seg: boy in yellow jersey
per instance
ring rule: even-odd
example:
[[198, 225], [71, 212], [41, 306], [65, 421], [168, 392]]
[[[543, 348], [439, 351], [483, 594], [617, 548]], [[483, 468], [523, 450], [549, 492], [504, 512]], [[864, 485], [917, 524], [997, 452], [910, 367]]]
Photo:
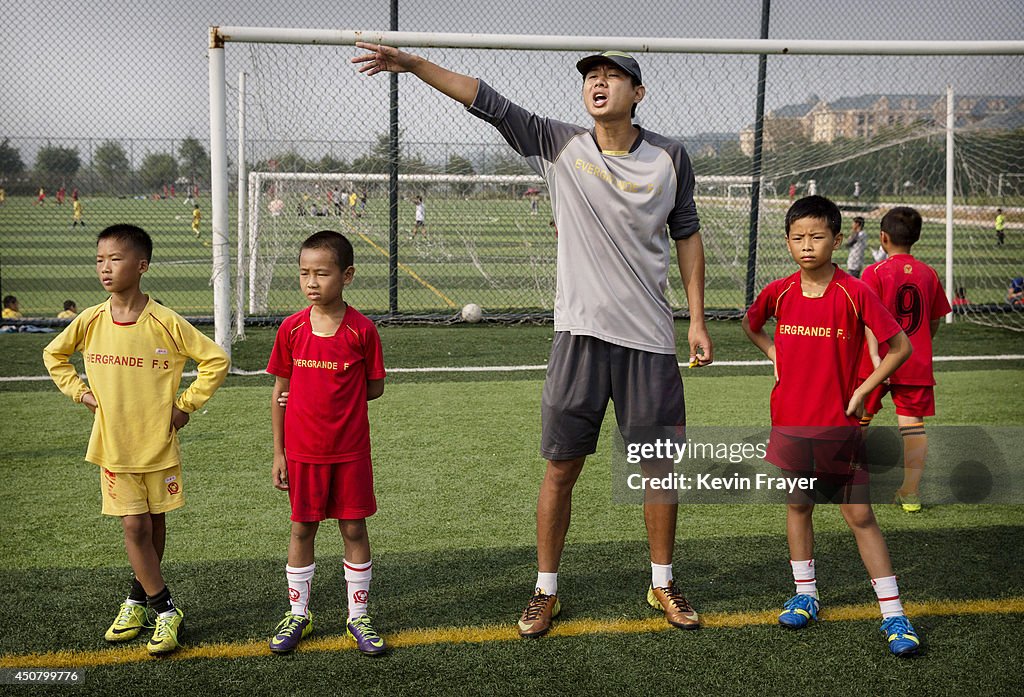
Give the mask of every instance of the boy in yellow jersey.
[[[157, 303], [139, 289], [142, 275], [148, 270], [152, 254], [152, 238], [139, 227], [121, 224], [105, 228], [97, 238], [96, 271], [110, 299], [83, 311], [43, 351], [43, 360], [52, 378], [63, 393], [95, 414], [86, 460], [99, 466], [104, 514], [121, 517], [127, 555], [134, 573], [131, 591], [105, 635], [106, 641], [119, 642], [135, 639], [143, 627], [151, 627], [149, 610], [156, 614], [154, 632], [147, 647], [152, 655], [166, 654], [178, 648], [183, 613], [175, 606], [160, 570], [166, 539], [165, 513], [184, 505], [178, 431], [188, 423], [191, 413], [205, 404], [226, 377], [230, 361], [222, 349], [174, 312]], [[189, 358], [197, 362], [198, 378], [178, 395], [183, 367]], [[74, 352], [81, 352], [89, 382], [82, 382], [69, 359]]]
[[83, 213], [81, 201], [77, 197], [73, 197], [73, 217], [71, 227], [73, 228], [80, 225], [84, 228], [85, 224], [82, 218]]
[[[201, 239], [200, 227], [202, 216], [200, 208], [198, 204], [195, 204], [193, 210], [191, 228], [197, 240]], [[209, 246], [209, 243], [204, 240], [202, 242], [204, 246]]]

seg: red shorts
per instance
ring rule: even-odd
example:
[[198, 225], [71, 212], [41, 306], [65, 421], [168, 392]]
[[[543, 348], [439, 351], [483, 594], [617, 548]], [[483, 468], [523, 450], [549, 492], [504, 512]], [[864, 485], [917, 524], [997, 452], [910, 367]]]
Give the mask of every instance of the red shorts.
[[883, 383], [869, 394], [865, 400], [865, 413], [873, 415], [877, 414], [882, 408], [882, 399], [886, 393], [891, 393], [897, 415], [904, 416], [918, 417], [935, 416], [934, 386], [906, 385], [891, 385]]
[[793, 472], [799, 476], [816, 477], [844, 484], [866, 484], [868, 480], [868, 471], [862, 468], [862, 438], [858, 428], [844, 429], [845, 438], [833, 439], [792, 435], [773, 428], [768, 442], [765, 459], [781, 469]]
[[297, 522], [318, 522], [328, 518], [355, 520], [373, 515], [377, 509], [373, 488], [371, 460], [369, 456], [359, 460], [342, 463], [326, 464], [306, 463], [288, 460], [288, 490], [292, 511], [291, 520]]

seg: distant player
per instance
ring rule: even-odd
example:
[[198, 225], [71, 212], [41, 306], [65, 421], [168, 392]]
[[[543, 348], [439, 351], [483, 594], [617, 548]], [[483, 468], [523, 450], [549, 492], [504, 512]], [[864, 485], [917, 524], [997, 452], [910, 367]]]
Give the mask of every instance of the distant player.
[[[860, 433], [858, 421], [866, 396], [893, 372], [912, 353], [909, 339], [872, 291], [832, 263], [832, 255], [841, 246], [841, 214], [837, 206], [825, 197], [809, 196], [794, 202], [785, 218], [787, 248], [800, 270], [795, 274], [768, 284], [745, 314], [742, 326], [750, 339], [774, 364], [776, 383], [771, 395], [771, 432], [766, 458], [791, 478], [816, 478], [815, 492], [839, 501], [840, 511], [856, 541], [883, 616], [882, 631], [894, 656], [916, 654], [920, 641], [903, 610], [887, 547], [867, 497], [868, 472], [860, 467]], [[786, 602], [778, 621], [787, 628], [801, 629], [818, 616], [819, 606], [814, 557], [813, 515], [815, 498], [797, 489], [787, 496], [787, 535], [796, 594]], [[855, 378], [867, 326], [881, 342], [888, 342], [889, 352], [863, 383]], [[774, 339], [765, 334], [764, 325], [771, 316], [776, 320]]]
[[[906, 512], [919, 512], [921, 507], [919, 486], [925, 465], [928, 445], [924, 417], [935, 415], [934, 378], [932, 364], [933, 340], [942, 318], [952, 310], [935, 270], [913, 257], [910, 249], [921, 237], [922, 218], [914, 208], [896, 207], [889, 211], [881, 220], [881, 244], [888, 256], [886, 260], [870, 265], [864, 272], [863, 281], [877, 294], [911, 341], [913, 353], [886, 382], [876, 388], [865, 400], [865, 412], [860, 424], [866, 427], [882, 407], [882, 398], [888, 391], [892, 396], [904, 450], [904, 478], [894, 500]], [[868, 332], [867, 350], [862, 356], [860, 374], [864, 379], [875, 369], [886, 352]]]
[[1003, 246], [1005, 242], [1005, 216], [1002, 208], [997, 208], [994, 226], [996, 236], [997, 246]]
[[863, 230], [865, 219], [860, 216], [856, 216], [852, 222], [852, 228], [849, 241], [846, 243], [846, 247], [849, 251], [847, 262], [847, 273], [859, 279], [863, 268], [864, 257], [868, 240], [867, 232]]
[[46, 195], [44, 187], [40, 187], [37, 194], [37, 198], [34, 205], [40, 206], [45, 204]]
[[55, 195], [56, 203], [62, 206], [64, 202], [66, 194], [66, 188], [62, 185], [57, 191]]
[[75, 301], [69, 299], [64, 301], [63, 306], [63, 310], [57, 314], [57, 319], [71, 319], [77, 316], [78, 313]]
[[[43, 351], [43, 360], [52, 378], [63, 393], [95, 414], [86, 460], [99, 466], [103, 514], [120, 517], [128, 559], [135, 576], [128, 596], [105, 635], [108, 642], [124, 642], [135, 638], [143, 628], [153, 626], [150, 612], [155, 613], [155, 629], [146, 649], [153, 655], [166, 654], [178, 649], [183, 614], [175, 605], [160, 568], [166, 543], [166, 512], [183, 506], [184, 498], [178, 431], [188, 423], [190, 414], [207, 402], [226, 377], [230, 363], [223, 349], [174, 312], [158, 304], [140, 290], [140, 280], [151, 264], [152, 240], [143, 229], [121, 223], [104, 229], [97, 238], [96, 268], [102, 287], [111, 294], [106, 302], [83, 310]], [[178, 389], [186, 361], [195, 360], [199, 376], [179, 395]], [[78, 351], [83, 357], [89, 384], [83, 383], [69, 357]]]
[[291, 508], [291, 533], [286, 570], [290, 606], [270, 642], [271, 651], [282, 654], [293, 650], [313, 630], [313, 617], [309, 609], [310, 591], [315, 569], [314, 542], [321, 520], [337, 518], [344, 543], [344, 570], [348, 601], [347, 635], [363, 654], [376, 655], [385, 651], [385, 640], [376, 632], [367, 613], [372, 567], [370, 546], [365, 519], [377, 511], [373, 487], [367, 402], [383, 395], [385, 375], [380, 339], [374, 323], [344, 301], [343, 292], [355, 274], [352, 245], [342, 234], [323, 230], [304, 240], [299, 255], [299, 282], [311, 305], [281, 322], [266, 372], [276, 376], [271, 407], [274, 453], [271, 481], [276, 488], [288, 491]]
[[425, 218], [425, 205], [422, 196], [416, 196], [413, 200], [415, 207], [415, 215], [414, 226], [411, 232], [411, 238], [415, 238], [418, 234], [423, 233], [426, 237]]
[[79, 198], [75, 197], [72, 202], [73, 212], [71, 228], [81, 225], [84, 229], [85, 225], [83, 218], [83, 213], [82, 204]]
[[348, 194], [347, 198], [350, 214], [353, 217], [359, 217], [357, 210], [358, 195], [355, 190], [351, 190]]
[[197, 203], [193, 206], [191, 228], [196, 239], [201, 241], [204, 246], [209, 246], [209, 242], [205, 240], [201, 240], [201, 234], [200, 230], [202, 215], [199, 205]]

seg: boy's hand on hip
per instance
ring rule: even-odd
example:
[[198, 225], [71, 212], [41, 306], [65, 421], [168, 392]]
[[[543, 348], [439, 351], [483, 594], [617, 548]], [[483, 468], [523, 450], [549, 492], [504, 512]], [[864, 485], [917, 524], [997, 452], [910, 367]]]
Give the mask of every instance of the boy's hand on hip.
[[284, 491], [288, 491], [288, 484], [287, 465], [286, 460], [283, 456], [275, 455], [272, 467], [272, 483], [275, 488]]
[[98, 403], [94, 396], [92, 392], [86, 392], [81, 399], [81, 403], [87, 407], [94, 415], [98, 406]]
[[174, 406], [172, 409], [170, 426], [173, 431], [180, 431], [183, 427], [189, 423], [190, 415]]
[[858, 418], [862, 417], [865, 411], [864, 404], [865, 396], [858, 387], [852, 395], [845, 413], [848, 416], [854, 416]]

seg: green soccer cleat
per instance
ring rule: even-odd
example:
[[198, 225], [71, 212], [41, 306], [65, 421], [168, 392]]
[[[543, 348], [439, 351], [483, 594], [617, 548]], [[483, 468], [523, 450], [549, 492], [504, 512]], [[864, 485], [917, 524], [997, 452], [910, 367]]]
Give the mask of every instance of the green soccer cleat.
[[901, 506], [902, 510], [907, 513], [916, 513], [921, 511], [922, 507], [919, 495], [915, 494], [902, 494], [897, 491], [894, 498], [894, 504]]
[[148, 610], [145, 605], [126, 602], [122, 603], [115, 619], [106, 632], [104, 637], [107, 642], [125, 642], [136, 638], [143, 628], [153, 628], [154, 624], [150, 618]]
[[358, 650], [365, 655], [372, 656], [378, 656], [386, 652], [386, 645], [384, 640], [372, 626], [369, 616], [364, 615], [348, 620], [346, 636], [354, 641]]
[[175, 608], [173, 615], [157, 617], [155, 630], [147, 646], [148, 652], [152, 655], [165, 655], [173, 652], [180, 647], [179, 636], [183, 623], [183, 612], [179, 609]]
[[313, 631], [313, 617], [311, 612], [308, 616], [293, 614], [290, 610], [278, 624], [275, 630], [276, 634], [270, 641], [269, 646], [270, 650], [275, 653], [289, 653], [297, 647], [301, 640], [307, 637]]

